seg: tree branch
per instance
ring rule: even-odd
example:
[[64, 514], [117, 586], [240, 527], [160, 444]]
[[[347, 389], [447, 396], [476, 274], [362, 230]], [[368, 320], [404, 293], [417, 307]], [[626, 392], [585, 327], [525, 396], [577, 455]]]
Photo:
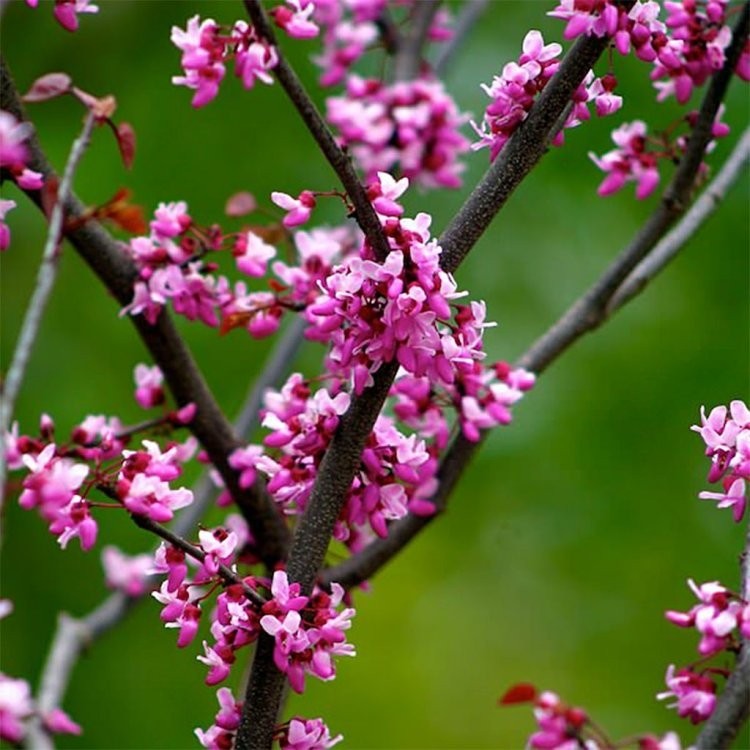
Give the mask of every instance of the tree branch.
[[609, 315], [643, 290], [680, 251], [719, 206], [727, 192], [742, 173], [750, 158], [750, 127], [744, 132], [730, 155], [714, 179], [679, 222], [634, 269], [620, 286], [607, 305], [606, 314]]
[[436, 75], [441, 76], [446, 73], [457, 51], [466, 38], [489, 4], [489, 0], [466, 0], [463, 5], [456, 21], [453, 36], [443, 47], [433, 66]]
[[440, 6], [440, 0], [417, 0], [414, 6], [408, 34], [403, 35], [396, 56], [394, 66], [394, 80], [399, 81], [407, 81], [416, 78], [419, 74], [422, 61], [423, 50], [431, 24]]
[[519, 127], [441, 235], [439, 243], [442, 248], [441, 265], [448, 271], [453, 272], [481, 236], [513, 192], [548, 149], [548, 141], [560, 116], [573, 94], [609, 43], [609, 38], [580, 37], [567, 53], [556, 73], [541, 93], [526, 119]]
[[[639, 240], [643, 235], [642, 231], [592, 287], [548, 333], [521, 356], [517, 364], [539, 374], [571, 346], [584, 331], [573, 336], [574, 329], [563, 328], [563, 322], [589, 298], [594, 298], [592, 290], [602, 290], [598, 299], [603, 315], [602, 322], [646, 287], [646, 282], [635, 285], [643, 272], [648, 272], [648, 281], [666, 266], [668, 261], [711, 213], [718, 199], [737, 176], [748, 155], [750, 137], [746, 131], [713, 183], [679, 224], [661, 243], [657, 244], [658, 236], [652, 237], [650, 245], [634, 252], [651, 252], [640, 266], [632, 256]], [[472, 444], [461, 433], [455, 437], [443, 458], [438, 474], [439, 486], [431, 501], [436, 504], [437, 514], [428, 517], [408, 516], [390, 525], [387, 538], [375, 540], [361, 551], [341, 563], [322, 572], [319, 583], [327, 588], [335, 581], [348, 588], [361, 584], [377, 572], [444, 510], [450, 493], [475, 453], [481, 446], [487, 434], [483, 433], [480, 441]], [[686, 183], [685, 175], [677, 173], [664, 194], [663, 202], [654, 215], [661, 214], [663, 204], [674, 200], [675, 186]], [[554, 339], [556, 346], [539, 346], [542, 341], [553, 341], [552, 334], [557, 331], [570, 331], [564, 339]], [[615, 277], [626, 279], [621, 287], [608, 282]], [[703, 102], [710, 101], [718, 106], [710, 88]], [[691, 162], [694, 179], [700, 164], [700, 160]], [[712, 123], [714, 119], [702, 108], [701, 117]], [[731, 72], [734, 66], [728, 59], [726, 68]], [[691, 138], [691, 147], [698, 147]], [[666, 232], [667, 224], [660, 231]], [[624, 268], [623, 258], [628, 259]], [[647, 225], [653, 222], [653, 215]]]
[[[285, 556], [289, 533], [282, 516], [266, 493], [262, 483], [259, 479], [251, 489], [240, 488], [238, 473], [228, 465], [228, 456], [240, 443], [206, 383], [187, 346], [178, 333], [169, 315], [164, 310], [153, 326], [142, 316], [129, 316], [145, 345], [162, 371], [176, 402], [181, 406], [193, 402], [198, 410], [189, 427], [201, 443], [248, 522], [258, 545], [258, 553], [269, 568]], [[137, 276], [134, 265], [114, 239], [95, 220], [88, 220], [81, 226], [67, 233], [66, 237], [122, 306], [132, 300], [134, 282]], [[3, 60], [0, 64], [0, 81], [2, 92], [0, 106], [21, 120], [25, 119], [19, 96]], [[30, 157], [29, 167], [43, 173], [46, 180], [55, 175], [36, 138], [33, 134], [27, 141]], [[65, 203], [66, 215], [71, 218], [84, 216], [85, 208], [72, 194]], [[39, 194], [31, 191], [29, 195], [39, 206]]]
[[274, 70], [275, 75], [332, 168], [339, 178], [355, 208], [355, 218], [369, 241], [378, 259], [383, 261], [389, 252], [389, 246], [381, 227], [380, 222], [372, 206], [349, 158], [338, 145], [317, 108], [293, 69], [287, 61], [278, 45], [274, 31], [259, 0], [244, 0], [245, 7], [258, 34], [277, 49], [278, 63]]
[[608, 304], [619, 288], [675, 221], [686, 209], [706, 147], [711, 139], [711, 129], [719, 107], [725, 95], [737, 61], [742, 51], [747, 34], [750, 3], [745, 4], [733, 31], [733, 39], [727, 51], [725, 65], [713, 77], [702, 103], [699, 115], [690, 137], [687, 149], [660, 203], [630, 244], [625, 248], [605, 272], [590, 288], [520, 359], [519, 365], [540, 374], [555, 359], [585, 333], [601, 325], [608, 316]]
[[[25, 373], [44, 313], [56, 279], [59, 262], [65, 203], [71, 192], [74, 174], [89, 144], [95, 120], [93, 113], [89, 112], [85, 120], [82, 132], [73, 144], [58, 190], [57, 198], [51, 212], [49, 227], [34, 289], [22, 325], [9, 369], [3, 385], [0, 400], [0, 445], [4, 445], [5, 434], [11, 423], [16, 400], [24, 379]], [[4, 447], [0, 452], [0, 517], [5, 494], [5, 483], [7, 467]]]

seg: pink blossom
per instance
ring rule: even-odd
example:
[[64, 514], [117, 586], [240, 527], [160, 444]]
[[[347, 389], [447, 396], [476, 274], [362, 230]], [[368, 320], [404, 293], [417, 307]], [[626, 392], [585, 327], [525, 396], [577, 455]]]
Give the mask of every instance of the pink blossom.
[[686, 668], [675, 671], [674, 665], [670, 665], [667, 670], [666, 677], [666, 683], [669, 690], [658, 694], [657, 699], [661, 700], [675, 698], [676, 702], [669, 705], [668, 708], [677, 708], [678, 715], [683, 718], [688, 718], [694, 725], [704, 721], [713, 713], [716, 701], [716, 683], [708, 677], [696, 673]]
[[98, 532], [98, 525], [89, 512], [89, 503], [75, 495], [66, 506], [58, 510], [56, 516], [50, 523], [49, 530], [53, 533], [58, 535], [58, 542], [64, 550], [69, 540], [78, 536], [82, 551], [88, 551], [94, 546]]
[[329, 729], [321, 719], [304, 719], [297, 717], [291, 719], [279, 738], [279, 743], [281, 750], [324, 750], [337, 744], [344, 738], [341, 734], [331, 737]]
[[121, 501], [127, 510], [138, 515], [144, 515], [155, 521], [162, 523], [172, 519], [174, 511], [191, 504], [193, 500], [193, 493], [186, 488], [172, 489], [167, 482], [163, 481], [156, 476], [148, 476], [140, 473], [135, 475], [132, 482], [123, 478], [118, 483], [117, 491]]
[[593, 0], [589, 1], [573, 0], [559, 0], [558, 6], [547, 14], [567, 21], [564, 37], [569, 40], [581, 35], [602, 37], [614, 35], [618, 27], [619, 13], [625, 13], [625, 9], [620, 9], [615, 3], [608, 0]]
[[328, 98], [327, 103], [327, 119], [339, 129], [341, 143], [349, 148], [370, 181], [380, 172], [398, 172], [423, 187], [460, 187], [460, 175], [464, 168], [458, 158], [469, 149], [469, 143], [458, 130], [467, 120], [439, 81], [426, 77], [386, 85], [375, 79], [363, 79], [351, 75], [347, 82], [346, 96]]
[[174, 590], [170, 590], [168, 581], [164, 581], [159, 591], [152, 592], [152, 596], [164, 606], [160, 614], [160, 618], [167, 628], [176, 628], [180, 630], [176, 646], [183, 648], [190, 644], [197, 634], [201, 611], [198, 601], [198, 594], [190, 591], [189, 585], [182, 584]]
[[139, 597], [147, 591], [147, 576], [152, 567], [152, 557], [146, 553], [135, 556], [124, 555], [116, 546], [108, 545], [102, 551], [102, 563], [104, 568], [107, 586], [113, 589], [122, 591], [130, 597]]
[[32, 699], [30, 687], [26, 680], [20, 679], [14, 679], [0, 672], [0, 739], [4, 740], [15, 745], [21, 743], [25, 735], [24, 721], [32, 715], [35, 709]]
[[636, 198], [645, 199], [656, 189], [660, 178], [656, 167], [657, 157], [646, 149], [646, 124], [640, 120], [622, 125], [612, 133], [612, 138], [618, 148], [600, 157], [590, 152], [590, 157], [600, 169], [607, 173], [607, 178], [599, 185], [598, 194], [602, 196], [609, 195], [617, 191], [628, 181], [637, 182]]
[[209, 577], [216, 575], [219, 565], [230, 565], [238, 542], [237, 535], [233, 532], [228, 532], [224, 529], [219, 528], [212, 531], [202, 529], [198, 533], [200, 546], [206, 554], [202, 565]]
[[225, 74], [225, 67], [222, 62], [224, 57], [224, 43], [217, 38], [218, 26], [213, 19], [207, 19], [201, 22], [200, 17], [197, 15], [190, 18], [184, 31], [176, 26], [172, 27], [171, 40], [182, 52], [182, 64], [185, 76], [172, 76], [172, 84], [183, 85], [196, 91], [192, 101], [194, 108], [202, 107], [216, 97], [221, 82]]
[[67, 734], [78, 735], [82, 734], [82, 728], [76, 723], [60, 708], [56, 708], [43, 715], [42, 720], [44, 726], [49, 732], [57, 734]]
[[257, 460], [263, 452], [263, 448], [260, 446], [249, 445], [244, 448], [239, 448], [232, 452], [229, 457], [229, 465], [240, 472], [240, 476], [239, 483], [241, 487], [246, 488], [251, 487], [255, 481], [256, 476], [256, 472], [255, 468]]
[[214, 719], [214, 724], [206, 730], [196, 729], [195, 733], [202, 747], [212, 750], [226, 750], [233, 747], [235, 734], [240, 724], [242, 711], [242, 703], [236, 701], [230, 689], [224, 687], [217, 690], [217, 697], [220, 708]]
[[269, 11], [275, 23], [291, 37], [299, 39], [308, 39], [316, 37], [319, 33], [319, 27], [310, 19], [315, 9], [315, 4], [313, 0], [286, 0], [287, 4], [292, 7], [277, 6]]
[[161, 202], [154, 213], [154, 219], [150, 223], [150, 227], [154, 240], [158, 242], [174, 238], [183, 233], [191, 226], [192, 220], [187, 211], [187, 204], [183, 201], [166, 204]]
[[259, 236], [252, 231], [248, 231], [239, 235], [233, 249], [233, 253], [235, 257], [237, 266], [240, 271], [250, 276], [261, 277], [266, 274], [268, 261], [275, 257], [277, 251], [273, 246], [268, 244]]
[[283, 224], [288, 228], [292, 228], [308, 221], [312, 211], [316, 204], [315, 196], [309, 191], [303, 191], [296, 199], [286, 193], [278, 192], [272, 192], [271, 197], [273, 202], [278, 206], [288, 212], [283, 220]]
[[16, 202], [12, 200], [8, 200], [0, 199], [0, 252], [4, 251], [9, 247], [11, 236], [10, 229], [6, 223], [5, 218], [8, 212], [16, 207]]
[[16, 181], [19, 187], [25, 190], [39, 190], [43, 187], [44, 181], [42, 173], [34, 171], [28, 168], [25, 168], [16, 173]]
[[55, 0], [54, 14], [57, 21], [67, 30], [73, 32], [77, 30], [79, 24], [77, 15], [81, 13], [98, 13], [99, 7], [90, 3], [90, 0]]
[[25, 143], [33, 131], [32, 125], [27, 122], [20, 122], [9, 112], [0, 109], [0, 167], [8, 168], [20, 171], [24, 169], [28, 158], [28, 150]]
[[135, 395], [135, 400], [142, 408], [147, 409], [158, 405], [164, 402], [165, 396], [162, 386], [163, 378], [162, 372], [158, 366], [149, 367], [144, 364], [137, 364], [133, 373], [136, 386]]
[[162, 542], [155, 552], [152, 566], [145, 572], [149, 574], [159, 574], [164, 573], [169, 576], [162, 587], [166, 586], [166, 592], [170, 593], [174, 593], [184, 581], [187, 575], [187, 565], [185, 561], [185, 553], [181, 550], [171, 545]]

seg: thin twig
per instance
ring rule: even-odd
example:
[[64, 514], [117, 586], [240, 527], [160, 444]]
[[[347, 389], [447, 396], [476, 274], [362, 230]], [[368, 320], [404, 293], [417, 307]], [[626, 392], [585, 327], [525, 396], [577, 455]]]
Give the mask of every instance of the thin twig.
[[24, 379], [27, 365], [31, 355], [45, 310], [57, 277], [59, 265], [61, 239], [67, 198], [71, 194], [74, 174], [89, 144], [95, 121], [95, 115], [90, 111], [86, 116], [82, 131], [73, 144], [58, 190], [57, 198], [51, 212], [48, 231], [33, 293], [26, 312], [0, 398], [0, 517], [5, 494], [5, 480], [7, 469], [4, 446], [5, 434], [12, 420], [16, 400]]
[[[163, 311], [153, 326], [141, 315], [129, 317], [156, 363], [160, 368], [178, 405], [196, 404], [196, 416], [188, 426], [199, 440], [249, 524], [258, 547], [258, 553], [269, 569], [285, 557], [289, 534], [286, 524], [260, 479], [250, 488], [239, 487], [239, 474], [228, 464], [228, 456], [241, 444], [205, 381], [186, 344], [180, 336], [167, 312]], [[88, 220], [80, 226], [65, 233], [67, 238], [120, 304], [125, 305], [131, 301], [137, 272], [131, 259], [96, 220]], [[1, 108], [11, 112], [19, 119], [24, 119], [20, 98], [4, 61], [0, 61]], [[31, 168], [44, 174], [47, 180], [54, 174], [36, 138], [33, 134], [27, 141]], [[67, 217], [76, 218], [86, 216], [85, 207], [71, 194], [65, 204]], [[39, 196], [29, 192], [29, 196], [38, 204]]]
[[475, 24], [488, 6], [490, 0], [466, 0], [457, 17], [452, 37], [443, 47], [433, 66], [436, 75], [440, 77], [446, 74], [455, 55]]
[[414, 6], [408, 34], [403, 35], [396, 56], [394, 64], [394, 77], [396, 81], [408, 81], [417, 77], [420, 71], [423, 55], [423, 49], [433, 20], [440, 6], [440, 0], [417, 0]]
[[[143, 515], [131, 514], [131, 520], [138, 526], [158, 536], [194, 559], [203, 562], [207, 556], [205, 552], [160, 524]], [[217, 569], [220, 576], [230, 585], [237, 584], [241, 586], [246, 597], [256, 605], [262, 607], [266, 600], [246, 583], [240, 576], [225, 565], [219, 564]]]
[[[408, 516], [390, 525], [387, 538], [375, 540], [361, 551], [341, 563], [322, 572], [319, 583], [326, 588], [334, 581], [347, 588], [361, 584], [377, 572], [443, 511], [450, 493], [486, 436], [484, 432], [480, 442], [471, 443], [460, 433], [452, 442], [441, 463], [438, 476], [440, 484], [432, 500], [437, 509], [436, 514], [428, 517]], [[605, 290], [599, 302], [608, 316], [620, 308], [645, 287], [644, 283], [635, 288], [632, 294], [621, 295], [621, 289], [629, 285], [640, 267], [630, 258], [630, 272], [623, 270], [622, 258], [634, 247], [643, 233], [639, 233], [634, 241], [602, 275], [592, 288]], [[715, 202], [714, 195], [722, 195], [737, 175], [747, 156], [747, 132], [729, 158], [714, 182], [706, 191], [711, 196], [697, 200], [694, 208]], [[653, 237], [650, 245], [653, 249], [644, 262], [653, 272], [649, 279], [665, 267], [667, 260], [651, 263], [652, 254], [662, 259], [666, 253], [661, 248], [679, 238], [681, 247], [690, 236], [687, 227], [694, 233], [700, 224], [691, 210], [674, 230], [657, 245], [658, 237]], [[534, 343], [520, 359], [518, 365], [534, 370], [538, 375], [572, 345], [579, 337], [569, 335], [544, 358], [539, 354], [548, 350]], [[677, 174], [665, 192], [665, 202], [674, 194], [674, 186], [686, 182], [684, 175]], [[613, 286], [606, 281], [616, 275], [626, 278], [623, 287]], [[703, 207], [700, 215], [704, 221], [712, 212]], [[566, 314], [549, 332], [560, 329]], [[594, 295], [589, 291], [581, 297], [581, 302]], [[705, 101], [715, 101], [710, 91], [706, 95]], [[691, 147], [698, 148], [697, 142], [691, 141]], [[699, 159], [694, 167], [696, 173], [700, 163]], [[701, 109], [707, 120], [713, 122]], [[666, 232], [667, 224], [661, 231]]]
[[257, 33], [276, 49], [278, 56], [278, 64], [274, 69], [274, 73], [314, 139], [341, 182], [355, 208], [355, 218], [370, 243], [377, 258], [382, 261], [389, 254], [389, 244], [384, 234], [379, 220], [349, 158], [338, 145], [310, 96], [278, 46], [275, 33], [259, 0], [244, 0], [245, 7]]
[[640, 292], [680, 251], [688, 240], [693, 237], [702, 224], [711, 216], [721, 203], [728, 190], [743, 172], [750, 160], [750, 128], [747, 128], [717, 175], [675, 227], [662, 239], [646, 257], [630, 274], [620, 286], [607, 305], [606, 314], [610, 314]]

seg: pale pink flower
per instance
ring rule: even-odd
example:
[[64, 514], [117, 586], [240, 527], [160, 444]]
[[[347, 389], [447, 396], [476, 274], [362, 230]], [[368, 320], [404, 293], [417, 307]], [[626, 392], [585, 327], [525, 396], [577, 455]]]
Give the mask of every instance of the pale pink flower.
[[134, 556], [130, 556], [123, 553], [115, 546], [109, 545], [102, 550], [102, 564], [104, 568], [107, 587], [121, 591], [131, 597], [139, 597], [147, 591], [147, 576], [151, 572], [153, 560], [149, 554], [141, 554]]

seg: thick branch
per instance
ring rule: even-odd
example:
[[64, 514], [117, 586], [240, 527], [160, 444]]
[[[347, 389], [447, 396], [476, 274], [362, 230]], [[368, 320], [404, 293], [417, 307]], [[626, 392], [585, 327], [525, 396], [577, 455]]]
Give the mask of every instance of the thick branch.
[[[142, 316], [129, 316], [155, 361], [159, 365], [177, 403], [182, 406], [192, 402], [197, 406], [196, 416], [189, 427], [203, 446], [250, 525], [258, 545], [258, 553], [270, 568], [285, 556], [289, 533], [284, 522], [259, 480], [251, 489], [240, 488], [238, 474], [228, 465], [228, 456], [240, 443], [214, 398], [185, 343], [179, 335], [169, 315], [163, 312], [153, 326]], [[66, 237], [122, 306], [132, 300], [136, 270], [132, 262], [117, 243], [97, 221], [89, 220], [80, 227], [67, 233]], [[11, 112], [19, 119], [25, 119], [19, 97], [4, 62], [0, 67], [2, 90], [1, 108]], [[31, 157], [29, 166], [49, 178], [55, 176], [36, 138], [32, 136], [27, 143]], [[72, 195], [65, 203], [66, 215], [71, 218], [84, 216], [84, 206]], [[37, 193], [28, 193], [38, 205], [40, 199]]]
[[454, 271], [484, 232], [510, 196], [547, 150], [549, 139], [559, 118], [576, 90], [609, 43], [609, 38], [581, 37], [568, 52], [557, 72], [544, 89], [525, 120], [519, 127], [440, 237], [439, 243], [442, 248], [442, 264], [446, 271]]
[[338, 145], [317, 108], [293, 69], [286, 60], [277, 43], [275, 33], [259, 0], [244, 0], [245, 6], [255, 29], [267, 42], [276, 48], [279, 61], [274, 70], [275, 75], [327, 160], [339, 178], [355, 208], [355, 217], [360, 227], [367, 237], [377, 257], [382, 261], [389, 253], [388, 243], [382, 231], [379, 220], [370, 202], [349, 158]]

